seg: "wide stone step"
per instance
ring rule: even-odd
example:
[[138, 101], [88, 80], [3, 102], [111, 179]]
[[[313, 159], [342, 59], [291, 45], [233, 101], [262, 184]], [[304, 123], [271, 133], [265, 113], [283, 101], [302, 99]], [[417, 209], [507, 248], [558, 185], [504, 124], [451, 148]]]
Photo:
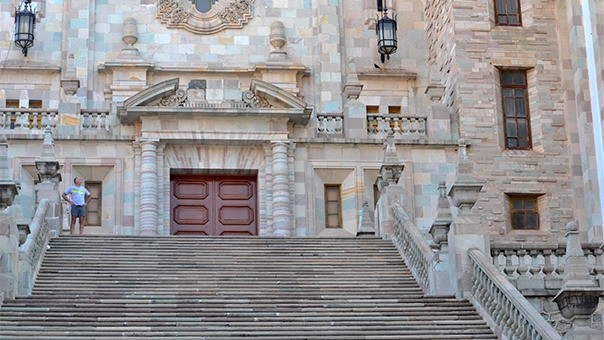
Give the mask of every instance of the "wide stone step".
[[30, 297], [5, 300], [0, 312], [0, 338], [21, 339], [88, 339], [95, 338], [118, 339], [126, 338], [235, 339], [246, 337], [261, 339], [497, 339], [469, 302], [450, 298], [426, 298], [392, 242], [380, 239], [334, 238], [184, 237], [63, 236], [51, 239]]

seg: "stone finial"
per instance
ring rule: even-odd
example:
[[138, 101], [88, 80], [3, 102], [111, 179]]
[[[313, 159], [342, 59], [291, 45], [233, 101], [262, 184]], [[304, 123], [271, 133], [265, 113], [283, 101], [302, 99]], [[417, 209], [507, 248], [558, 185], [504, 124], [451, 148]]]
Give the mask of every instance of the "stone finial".
[[288, 58], [287, 53], [284, 49], [287, 41], [285, 33], [285, 29], [283, 23], [277, 20], [272, 23], [270, 27], [270, 35], [269, 39], [270, 43], [273, 48], [269, 56], [269, 60], [274, 61], [279, 61], [284, 60]]
[[74, 54], [69, 54], [66, 63], [65, 72], [64, 76], [61, 80], [61, 85], [66, 95], [75, 95], [80, 86], [80, 82], [76, 75], [76, 71], [74, 58]]
[[429, 96], [430, 100], [436, 102], [441, 100], [445, 93], [445, 87], [442, 82], [440, 72], [436, 68], [435, 62], [430, 65], [430, 71], [429, 78], [430, 82], [425, 91], [425, 93]]
[[380, 191], [385, 187], [389, 185], [396, 185], [404, 169], [404, 165], [399, 161], [394, 140], [393, 132], [389, 131], [384, 144], [384, 160], [382, 165], [380, 169], [380, 173], [377, 179], [377, 186]]
[[136, 59], [140, 59], [140, 54], [137, 48], [133, 46], [138, 40], [138, 36], [137, 23], [136, 19], [129, 17], [124, 19], [122, 31], [122, 41], [127, 45], [120, 52], [119, 59], [130, 59], [134, 60]]
[[58, 174], [59, 166], [59, 162], [56, 160], [54, 146], [54, 141], [52, 137], [52, 133], [50, 127], [46, 127], [42, 148], [41, 158], [35, 162], [36, 168], [38, 171], [38, 177], [41, 182], [56, 180], [60, 181], [62, 177]]
[[357, 233], [357, 236], [375, 236], [375, 229], [370, 216], [371, 211], [370, 210], [368, 201], [364, 199], [361, 210], [360, 222]]
[[454, 206], [459, 207], [461, 214], [469, 213], [472, 208], [478, 199], [478, 196], [485, 183], [485, 181], [474, 178], [473, 170], [473, 166], [468, 157], [467, 148], [471, 144], [469, 140], [461, 138], [458, 142], [458, 152], [457, 175], [456, 181], [452, 186], [449, 195], [452, 199]]
[[563, 317], [572, 321], [574, 327], [570, 332], [576, 331], [580, 334], [585, 334], [590, 331], [590, 318], [597, 308], [603, 289], [592, 279], [588, 268], [587, 259], [584, 254], [581, 244], [578, 226], [575, 222], [569, 222], [566, 227], [567, 231], [566, 236], [565, 273], [564, 271], [563, 286], [553, 300], [557, 305]]
[[346, 82], [343, 88], [343, 92], [346, 98], [351, 99], [358, 99], [362, 90], [363, 86], [361, 83], [359, 83], [358, 77], [355, 60], [351, 57], [348, 61], [347, 74]]
[[443, 244], [447, 244], [449, 230], [453, 220], [451, 209], [446, 191], [446, 184], [444, 180], [439, 183], [439, 193], [437, 215], [429, 231], [433, 238], [433, 247], [440, 248]]
[[122, 41], [126, 44], [128, 48], [133, 48], [133, 44], [138, 41], [138, 36], [137, 23], [136, 19], [132, 18], [133, 17], [129, 17], [124, 19], [123, 25], [122, 36]]

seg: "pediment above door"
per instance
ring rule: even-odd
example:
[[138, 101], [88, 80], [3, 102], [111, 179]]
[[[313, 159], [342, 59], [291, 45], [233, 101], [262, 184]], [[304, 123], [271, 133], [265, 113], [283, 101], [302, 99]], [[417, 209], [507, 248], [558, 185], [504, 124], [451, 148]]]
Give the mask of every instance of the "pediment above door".
[[258, 79], [252, 79], [248, 90], [241, 91], [241, 100], [205, 101], [198, 98], [201, 90], [193, 88], [181, 88], [179, 84], [179, 77], [161, 82], [146, 89], [126, 100], [118, 109], [118, 118], [122, 124], [132, 124], [147, 115], [158, 116], [168, 115], [172, 117], [185, 116], [201, 117], [206, 116], [250, 116], [268, 118], [288, 118], [293, 124], [306, 124], [310, 117], [312, 110], [303, 100], [278, 87]]

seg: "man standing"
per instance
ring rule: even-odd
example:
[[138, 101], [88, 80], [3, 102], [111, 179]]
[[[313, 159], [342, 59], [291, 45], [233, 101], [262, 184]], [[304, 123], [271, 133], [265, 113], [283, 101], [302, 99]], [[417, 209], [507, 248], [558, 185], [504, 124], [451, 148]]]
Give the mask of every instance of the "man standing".
[[65, 191], [62, 196], [63, 198], [71, 204], [71, 213], [70, 234], [74, 234], [74, 229], [76, 221], [76, 218], [79, 218], [80, 236], [84, 231], [84, 222], [86, 214], [86, 206], [91, 199], [91, 195], [89, 191], [84, 187], [83, 183], [83, 179], [76, 177], [74, 180], [74, 185], [69, 186]]

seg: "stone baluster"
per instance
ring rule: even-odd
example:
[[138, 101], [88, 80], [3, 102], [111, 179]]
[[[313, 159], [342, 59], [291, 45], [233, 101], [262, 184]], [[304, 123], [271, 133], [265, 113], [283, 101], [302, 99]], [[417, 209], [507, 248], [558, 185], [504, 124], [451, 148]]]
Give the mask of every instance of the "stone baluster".
[[564, 275], [566, 263], [565, 265], [565, 250], [562, 248], [560, 248], [555, 250], [555, 254], [557, 262], [556, 263], [555, 273], [556, 275], [561, 277]]
[[531, 268], [526, 264], [526, 260], [527, 250], [525, 249], [519, 249], [517, 252], [518, 263], [518, 267], [517, 269], [518, 273], [521, 278], [529, 278], [530, 276], [529, 269]]
[[518, 276], [517, 273], [517, 267], [513, 262], [513, 258], [515, 254], [515, 250], [511, 249], [507, 249], [504, 251], [504, 255], [506, 260], [506, 264], [504, 269], [504, 273], [509, 277], [507, 278], [514, 278]]
[[604, 251], [604, 244], [594, 251], [595, 262], [594, 269], [594, 275], [600, 275], [604, 274], [604, 255], [603, 257]]
[[529, 252], [530, 258], [531, 259], [530, 264], [531, 264], [529, 270], [531, 277], [535, 278], [539, 276], [543, 277], [543, 275], [541, 272], [541, 268], [539, 262], [539, 254], [540, 254], [539, 250], [535, 249], [531, 249]]
[[555, 268], [553, 264], [552, 263], [552, 256], [554, 251], [550, 249], [544, 249], [543, 252], [544, 259], [543, 274], [544, 274], [546, 279], [552, 279], [554, 276]]

